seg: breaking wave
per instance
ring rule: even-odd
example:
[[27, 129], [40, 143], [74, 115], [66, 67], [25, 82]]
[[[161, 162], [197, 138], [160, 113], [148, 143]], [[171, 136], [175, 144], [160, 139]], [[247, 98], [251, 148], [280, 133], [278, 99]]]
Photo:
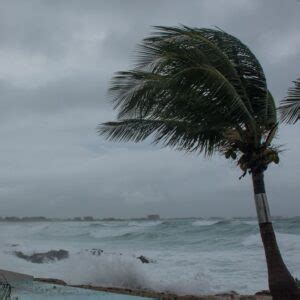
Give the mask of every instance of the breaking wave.
[[194, 226], [209, 226], [214, 225], [218, 223], [219, 223], [219, 221], [205, 220], [199, 220], [195, 221], [191, 224]]

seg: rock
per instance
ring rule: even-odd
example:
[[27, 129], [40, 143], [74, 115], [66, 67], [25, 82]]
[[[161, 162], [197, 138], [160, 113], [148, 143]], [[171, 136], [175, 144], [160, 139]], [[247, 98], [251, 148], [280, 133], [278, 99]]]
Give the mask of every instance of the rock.
[[137, 259], [138, 259], [143, 263], [153, 263], [153, 260], [150, 259], [146, 257], [141, 255], [142, 256], [137, 257]]
[[16, 256], [25, 260], [29, 261], [33, 263], [43, 263], [65, 259], [69, 257], [69, 252], [61, 249], [62, 250], [51, 250], [47, 252], [35, 253], [31, 255], [27, 255], [20, 251], [16, 251], [14, 252]]
[[216, 296], [220, 296], [224, 297], [233, 296], [240, 295], [235, 291], [230, 291], [228, 292], [216, 294]]
[[53, 284], [62, 285], [67, 285], [65, 281], [59, 279], [47, 278], [34, 278], [34, 281], [44, 282]]
[[254, 294], [256, 295], [267, 296], [272, 295], [269, 293], [271, 292], [267, 290], [264, 290], [260, 291]]
[[103, 253], [103, 250], [95, 248], [91, 249], [86, 251], [90, 252], [92, 255], [99, 256]]

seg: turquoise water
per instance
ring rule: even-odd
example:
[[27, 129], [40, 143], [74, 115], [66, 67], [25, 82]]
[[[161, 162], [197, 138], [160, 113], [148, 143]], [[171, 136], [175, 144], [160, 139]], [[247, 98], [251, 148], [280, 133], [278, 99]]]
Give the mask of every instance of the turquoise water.
[[[232, 219], [213, 218], [209, 219], [171, 219], [152, 221], [81, 222], [0, 223], [0, 249], [2, 268], [34, 275], [38, 277], [49, 277], [62, 279], [72, 284], [90, 284], [104, 286], [110, 286], [153, 289], [163, 291], [168, 291], [184, 294], [214, 293], [232, 290], [242, 293], [251, 293], [267, 288], [267, 271], [263, 249], [256, 220], [249, 218], [236, 218]], [[277, 239], [285, 261], [294, 276], [300, 278], [300, 217], [296, 218], [277, 218], [274, 222], [274, 226], [277, 233]], [[60, 261], [45, 261], [41, 264], [33, 263], [24, 259], [16, 257], [14, 251], [22, 251], [25, 255], [59, 249], [63, 249], [69, 252], [69, 257]], [[148, 257], [152, 262], [148, 264], [144, 264], [137, 258], [141, 255]]]

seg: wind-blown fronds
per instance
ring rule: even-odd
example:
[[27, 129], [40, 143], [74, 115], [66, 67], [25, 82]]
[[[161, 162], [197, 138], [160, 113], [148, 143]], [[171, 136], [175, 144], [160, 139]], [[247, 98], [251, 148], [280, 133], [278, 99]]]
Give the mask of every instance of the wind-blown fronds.
[[[269, 134], [277, 123], [274, 99], [268, 90], [264, 73], [255, 55], [238, 39], [219, 29], [193, 28], [183, 27], [155, 27], [157, 31], [149, 37], [144, 39], [139, 46], [134, 69], [117, 73], [112, 80], [110, 90], [114, 107], [118, 113], [116, 122], [106, 122], [99, 126], [99, 133], [114, 141], [128, 141], [139, 142], [149, 137], [156, 143], [186, 151], [198, 151], [210, 155], [217, 151], [221, 153], [246, 153], [259, 149], [263, 143], [265, 137], [269, 136], [268, 143], [274, 136]], [[237, 155], [231, 154], [232, 159]]]
[[280, 110], [281, 114], [281, 117], [282, 121], [287, 123], [294, 124], [300, 119], [300, 78], [295, 81], [294, 82], [294, 87], [290, 88], [288, 92], [288, 96], [282, 101], [281, 102]]
[[210, 63], [227, 77], [236, 89], [247, 105], [249, 110], [258, 116], [262, 116], [266, 108], [265, 98], [267, 93], [266, 82], [265, 76], [262, 67], [257, 59], [247, 46], [243, 44], [240, 40], [221, 30], [217, 30], [204, 28], [190, 28], [186, 27], [180, 28], [157, 26], [156, 29], [160, 30], [156, 35], [145, 40], [146, 47], [160, 40], [160, 36], [164, 36], [167, 40], [178, 39], [184, 36], [187, 43], [191, 45], [191, 40], [195, 41], [197, 47], [200, 43], [201, 50], [205, 55]]
[[129, 119], [116, 122], [108, 122], [99, 127], [99, 133], [105, 136], [110, 140], [115, 141], [130, 141], [139, 142], [144, 140], [148, 137], [153, 134], [153, 143], [161, 143], [165, 146], [169, 146], [179, 150], [194, 151], [203, 151], [208, 155], [212, 154], [216, 149], [217, 145], [221, 146], [221, 144], [226, 142], [222, 133], [223, 128], [211, 127], [210, 129], [204, 128], [204, 129], [199, 125], [185, 121], [168, 120], [168, 119], [161, 120], [141, 119]]

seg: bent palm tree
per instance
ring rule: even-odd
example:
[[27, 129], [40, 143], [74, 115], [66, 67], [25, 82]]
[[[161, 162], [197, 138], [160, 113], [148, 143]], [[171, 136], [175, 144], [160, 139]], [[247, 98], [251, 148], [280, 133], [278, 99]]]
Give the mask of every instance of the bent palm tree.
[[295, 86], [294, 87], [289, 89], [288, 96], [282, 101], [280, 106], [281, 116], [282, 121], [292, 124], [295, 124], [300, 118], [300, 78], [295, 81], [294, 82]]
[[252, 175], [258, 219], [268, 267], [270, 291], [275, 299], [296, 299], [297, 288], [294, 280], [283, 262], [276, 240], [270, 216], [264, 185], [264, 172], [271, 162], [279, 163], [277, 148], [270, 145], [277, 130], [276, 110], [273, 98], [267, 87], [265, 76], [261, 66], [249, 48], [236, 38], [220, 30], [165, 27], [156, 27], [158, 31], [148, 38], [144, 39], [139, 49], [139, 54], [136, 66], [133, 70], [119, 72], [113, 79], [110, 91], [113, 95], [114, 108], [118, 110], [117, 121], [105, 123], [99, 126], [99, 133], [111, 140], [140, 142], [151, 136], [153, 142], [190, 152], [195, 151], [209, 156], [218, 152], [236, 161], [238, 165], [246, 175], [248, 171]]

